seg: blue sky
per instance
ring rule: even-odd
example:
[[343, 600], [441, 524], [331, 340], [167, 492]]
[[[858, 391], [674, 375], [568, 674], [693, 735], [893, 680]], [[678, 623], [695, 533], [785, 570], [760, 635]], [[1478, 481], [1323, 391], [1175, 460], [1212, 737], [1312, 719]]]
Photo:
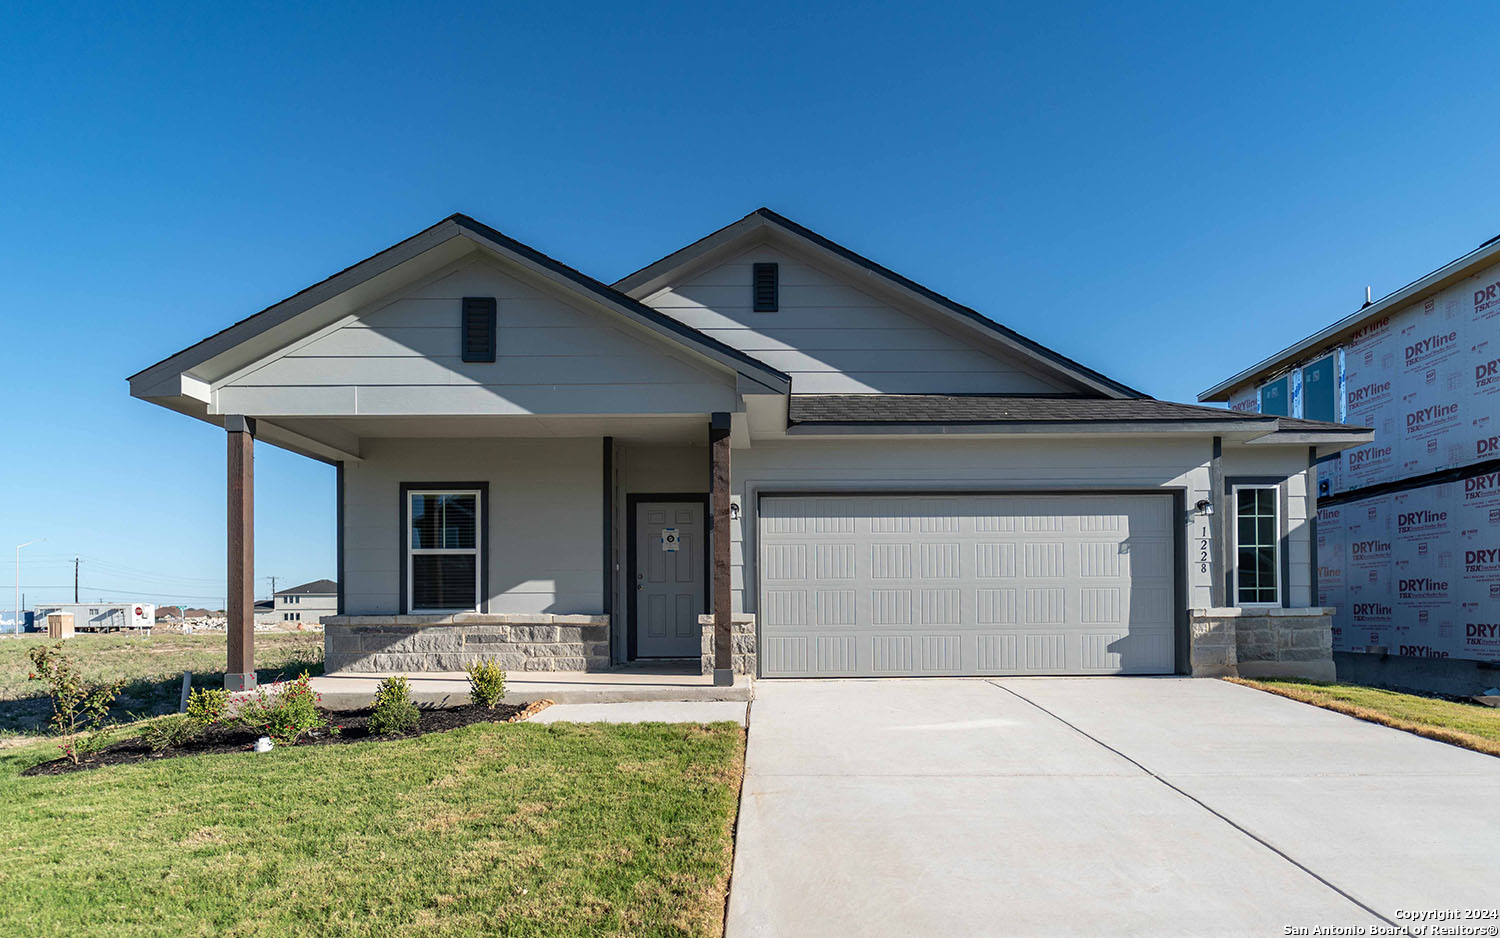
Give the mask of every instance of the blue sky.
[[[1188, 4], [599, 4], [495, 5], [83, 6], [8, 4], [0, 16], [0, 335], [6, 357], [0, 385], [0, 609], [11, 606], [13, 545], [37, 537], [21, 569], [28, 603], [70, 597], [73, 555], [81, 556], [84, 598], [184, 599], [218, 607], [224, 587], [224, 444], [222, 431], [128, 398], [125, 376], [456, 211], [463, 211], [607, 281], [612, 280], [764, 204], [1151, 395], [1179, 401], [1357, 307], [1367, 283], [1383, 294], [1500, 233], [1499, 73], [1493, 40], [1500, 16], [1494, 4]], [[333, 472], [326, 465], [258, 446], [257, 573], [285, 584], [334, 575]]]

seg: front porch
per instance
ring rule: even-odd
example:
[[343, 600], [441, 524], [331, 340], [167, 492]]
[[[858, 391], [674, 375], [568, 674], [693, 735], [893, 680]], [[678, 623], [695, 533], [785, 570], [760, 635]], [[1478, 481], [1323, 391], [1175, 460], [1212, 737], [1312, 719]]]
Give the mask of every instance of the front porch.
[[[612, 674], [618, 667], [682, 669], [697, 682], [733, 687], [736, 673], [754, 673], [754, 620], [730, 612], [731, 493], [729, 488], [732, 417], [723, 413], [665, 420], [625, 416], [575, 428], [560, 420], [551, 437], [518, 435], [542, 432], [524, 419], [445, 420], [435, 437], [375, 435], [399, 429], [373, 421], [351, 422], [364, 430], [359, 457], [337, 463], [339, 615], [325, 617], [325, 668], [335, 677], [396, 674], [455, 676], [459, 696], [468, 697], [462, 669], [475, 660], [494, 660], [516, 680], [527, 672]], [[249, 605], [254, 535], [252, 444], [261, 421], [229, 421], [230, 667], [227, 682], [233, 690], [253, 686], [253, 635], [238, 608]], [[460, 546], [468, 609], [453, 609], [457, 602], [427, 601], [428, 583], [417, 568], [433, 526], [420, 515], [445, 505], [443, 547]], [[621, 435], [571, 436], [566, 431], [606, 428]], [[436, 702], [452, 690], [439, 676], [431, 689]]]

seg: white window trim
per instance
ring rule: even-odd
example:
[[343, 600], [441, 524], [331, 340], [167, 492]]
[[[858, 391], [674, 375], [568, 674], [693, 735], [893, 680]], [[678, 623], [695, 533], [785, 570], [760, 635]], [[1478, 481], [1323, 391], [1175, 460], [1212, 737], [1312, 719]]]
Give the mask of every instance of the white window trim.
[[[1231, 490], [1231, 523], [1233, 530], [1232, 544], [1233, 574], [1231, 581], [1235, 606], [1245, 608], [1276, 608], [1282, 606], [1284, 586], [1281, 573], [1281, 549], [1282, 533], [1281, 529], [1282, 495], [1280, 486], [1276, 484], [1235, 484]], [[1239, 557], [1240, 553], [1239, 534], [1238, 495], [1241, 490], [1270, 490], [1273, 494], [1273, 545], [1274, 555], [1272, 571], [1276, 589], [1274, 601], [1244, 602], [1239, 599]]]
[[[483, 512], [487, 509], [483, 503], [483, 492], [478, 489], [425, 489], [411, 488], [406, 491], [403, 508], [406, 575], [407, 594], [405, 598], [405, 606], [408, 612], [414, 614], [447, 614], [479, 611], [482, 602], [483, 576], [482, 564]], [[471, 549], [441, 548], [428, 548], [416, 549], [411, 547], [412, 515], [412, 502], [414, 497], [428, 495], [471, 495], [475, 497], [476, 515], [475, 547]], [[417, 608], [414, 603], [415, 588], [413, 557], [419, 555], [456, 555], [471, 554], [475, 559], [475, 600], [473, 606], [449, 608]]]

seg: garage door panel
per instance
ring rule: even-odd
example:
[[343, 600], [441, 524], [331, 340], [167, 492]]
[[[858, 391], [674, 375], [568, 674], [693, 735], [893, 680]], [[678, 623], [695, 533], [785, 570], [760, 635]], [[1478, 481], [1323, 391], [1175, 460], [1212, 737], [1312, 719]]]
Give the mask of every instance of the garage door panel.
[[974, 545], [974, 576], [983, 579], [1013, 578], [1018, 575], [1017, 556], [1017, 545], [1013, 543], [995, 542], [982, 542]]
[[765, 497], [760, 508], [761, 647], [763, 676], [968, 674], [1164, 673], [1173, 670], [1174, 632], [1170, 496], [1160, 495], [966, 496], [869, 496]]

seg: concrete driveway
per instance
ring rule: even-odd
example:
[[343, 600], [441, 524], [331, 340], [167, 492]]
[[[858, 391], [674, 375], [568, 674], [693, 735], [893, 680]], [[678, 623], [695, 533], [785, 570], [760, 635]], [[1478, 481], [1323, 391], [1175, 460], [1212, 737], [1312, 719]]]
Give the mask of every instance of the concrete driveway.
[[747, 765], [729, 907], [728, 936], [1283, 935], [1287, 926], [1379, 926], [1400, 921], [1398, 910], [1493, 908], [1500, 904], [1500, 760], [1219, 681], [1165, 678], [759, 681], [751, 711]]

